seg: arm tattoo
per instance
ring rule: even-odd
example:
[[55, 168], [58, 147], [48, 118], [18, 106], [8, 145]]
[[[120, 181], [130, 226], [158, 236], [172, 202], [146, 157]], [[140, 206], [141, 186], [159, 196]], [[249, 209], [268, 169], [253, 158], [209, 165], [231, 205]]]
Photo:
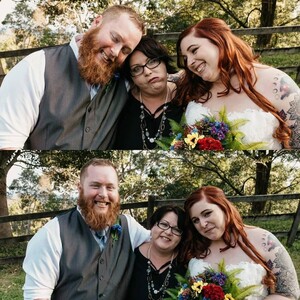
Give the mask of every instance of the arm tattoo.
[[291, 148], [300, 148], [300, 90], [296, 83], [287, 75], [282, 77], [278, 76], [274, 77], [274, 81], [273, 83], [274, 87], [273, 91], [277, 100], [287, 101], [289, 104], [285, 105], [286, 109], [282, 109], [279, 113], [282, 119], [288, 121], [290, 125], [292, 131], [291, 142]]
[[291, 126], [292, 132], [292, 137], [291, 146], [294, 148], [300, 148], [300, 93], [299, 93], [294, 96], [294, 100], [290, 102], [290, 109], [286, 112], [291, 115], [290, 116], [289, 119], [294, 121], [293, 125]]
[[292, 261], [288, 253], [281, 243], [277, 239], [273, 234], [269, 233], [264, 235], [263, 240], [263, 244], [264, 250], [268, 253], [265, 255], [269, 258], [267, 264], [274, 274], [276, 278], [276, 286], [275, 293], [283, 295], [287, 297], [293, 297], [298, 300], [299, 294], [299, 286], [295, 269]]
[[281, 78], [280, 83], [280, 88], [279, 86], [280, 92], [281, 94], [280, 99], [283, 100], [287, 97], [288, 97], [292, 94], [297, 93], [297, 87], [294, 81], [288, 76], [285, 76]]

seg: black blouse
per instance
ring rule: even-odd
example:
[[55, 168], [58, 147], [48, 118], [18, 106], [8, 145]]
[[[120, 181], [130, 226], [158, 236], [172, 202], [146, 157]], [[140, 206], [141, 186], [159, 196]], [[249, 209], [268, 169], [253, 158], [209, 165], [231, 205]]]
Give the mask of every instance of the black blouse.
[[[121, 150], [140, 150], [144, 149], [143, 144], [141, 124], [141, 103], [130, 93], [129, 97], [125, 106], [120, 116], [117, 129], [116, 138], [114, 149]], [[144, 106], [144, 121], [149, 133], [150, 138], [155, 136], [159, 129], [163, 113], [164, 104], [156, 110], [161, 111], [160, 115], [154, 119], [154, 115]], [[163, 131], [162, 136], [168, 136], [172, 133], [168, 119], [172, 119], [176, 121], [176, 122], [180, 122], [183, 113], [183, 109], [181, 107], [177, 106], [170, 101], [167, 105], [166, 114], [165, 127]], [[147, 149], [151, 149], [158, 148], [157, 143], [151, 143], [146, 137], [145, 140]]]
[[[141, 254], [139, 249], [136, 247], [135, 252], [136, 257], [133, 271], [126, 299], [131, 300], [148, 300], [148, 286], [147, 275], [148, 259]], [[175, 277], [175, 274], [181, 274], [183, 277], [186, 273], [187, 269], [183, 266], [177, 263], [176, 259], [174, 259], [172, 264], [171, 275], [167, 289], [177, 287], [178, 283]], [[168, 272], [169, 268], [160, 273], [151, 266], [152, 278], [156, 289], [159, 289], [162, 285], [165, 279]], [[153, 299], [161, 299], [160, 292], [156, 295], [152, 294]], [[164, 298], [170, 297], [166, 292]]]

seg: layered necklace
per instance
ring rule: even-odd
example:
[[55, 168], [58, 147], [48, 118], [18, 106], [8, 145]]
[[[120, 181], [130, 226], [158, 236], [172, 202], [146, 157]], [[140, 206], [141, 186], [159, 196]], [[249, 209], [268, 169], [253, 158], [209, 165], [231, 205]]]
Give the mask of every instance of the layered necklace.
[[[159, 300], [163, 299], [167, 288], [169, 284], [169, 280], [171, 276], [172, 264], [174, 257], [174, 251], [172, 254], [171, 260], [168, 267], [168, 271], [164, 280], [163, 284], [158, 288], [156, 288], [154, 282], [153, 282], [151, 266], [152, 264], [150, 258], [151, 260], [151, 247], [152, 245], [150, 243], [147, 254], [147, 271], [146, 269], [147, 275], [147, 279], [148, 295], [148, 299], [153, 300]], [[153, 297], [158, 297], [159, 295], [159, 298], [155, 298]]]
[[167, 86], [167, 92], [163, 108], [163, 111], [160, 123], [158, 129], [157, 133], [152, 137], [151, 137], [148, 129], [147, 126], [145, 118], [145, 108], [142, 97], [141, 90], [139, 96], [141, 105], [140, 106], [141, 111], [140, 116], [141, 123], [140, 124], [141, 131], [142, 133], [143, 149], [148, 149], [146, 142], [147, 139], [152, 145], [159, 138], [160, 138], [165, 128], [166, 112], [168, 106], [167, 101], [168, 103], [169, 90]]

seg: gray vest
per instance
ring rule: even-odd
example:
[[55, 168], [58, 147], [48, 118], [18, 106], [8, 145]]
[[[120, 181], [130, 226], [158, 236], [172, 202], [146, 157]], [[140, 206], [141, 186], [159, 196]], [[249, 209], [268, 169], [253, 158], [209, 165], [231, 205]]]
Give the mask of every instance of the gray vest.
[[25, 148], [43, 150], [59, 149], [64, 150], [94, 150], [98, 149], [102, 150], [111, 149], [113, 145], [117, 121], [120, 113], [127, 99], [127, 92], [124, 79], [115, 77], [111, 81], [108, 85], [101, 88], [95, 97], [91, 101], [88, 87], [85, 81], [81, 77], [78, 70], [78, 64], [74, 53], [69, 45], [64, 45], [45, 49], [45, 57], [46, 61], [45, 74], [45, 90], [39, 106], [39, 115], [36, 126], [31, 133], [25, 145]]
[[126, 216], [120, 215], [120, 223], [122, 227], [122, 232], [117, 241], [109, 237], [105, 248], [102, 253], [89, 228], [78, 211], [74, 209], [69, 212], [58, 217], [60, 229], [60, 235], [62, 243], [62, 254], [60, 262], [60, 276], [51, 298], [57, 300], [94, 300], [98, 299], [115, 300], [120, 300], [125, 299], [134, 264], [134, 253], [132, 250], [127, 221]]

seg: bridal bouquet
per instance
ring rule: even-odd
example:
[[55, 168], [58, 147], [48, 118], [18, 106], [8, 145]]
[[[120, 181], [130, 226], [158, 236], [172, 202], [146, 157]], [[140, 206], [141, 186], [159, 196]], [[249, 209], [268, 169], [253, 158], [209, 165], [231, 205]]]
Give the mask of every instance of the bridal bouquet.
[[219, 265], [218, 271], [217, 272], [210, 268], [206, 269], [203, 273], [185, 278], [178, 274], [176, 274], [176, 278], [179, 283], [178, 288], [173, 288], [166, 291], [170, 296], [167, 300], [188, 300], [192, 299], [201, 300], [241, 300], [254, 293], [254, 289], [258, 286], [254, 285], [248, 286], [241, 288], [238, 285], [239, 281], [236, 277], [237, 274], [241, 272], [241, 269], [236, 269], [229, 271], [225, 271], [225, 264], [223, 259]]
[[245, 135], [238, 129], [248, 121], [244, 119], [238, 119], [231, 121], [228, 119], [225, 108], [219, 111], [219, 116], [218, 118], [208, 115], [204, 115], [202, 120], [199, 121], [192, 125], [187, 124], [184, 115], [180, 123], [173, 120], [169, 120], [172, 131], [172, 135], [169, 137], [163, 137], [155, 142], [164, 150], [211, 150], [220, 151], [225, 149], [240, 150], [248, 150], [261, 149], [265, 146], [264, 143], [256, 142], [258, 143], [243, 144], [242, 139]]

